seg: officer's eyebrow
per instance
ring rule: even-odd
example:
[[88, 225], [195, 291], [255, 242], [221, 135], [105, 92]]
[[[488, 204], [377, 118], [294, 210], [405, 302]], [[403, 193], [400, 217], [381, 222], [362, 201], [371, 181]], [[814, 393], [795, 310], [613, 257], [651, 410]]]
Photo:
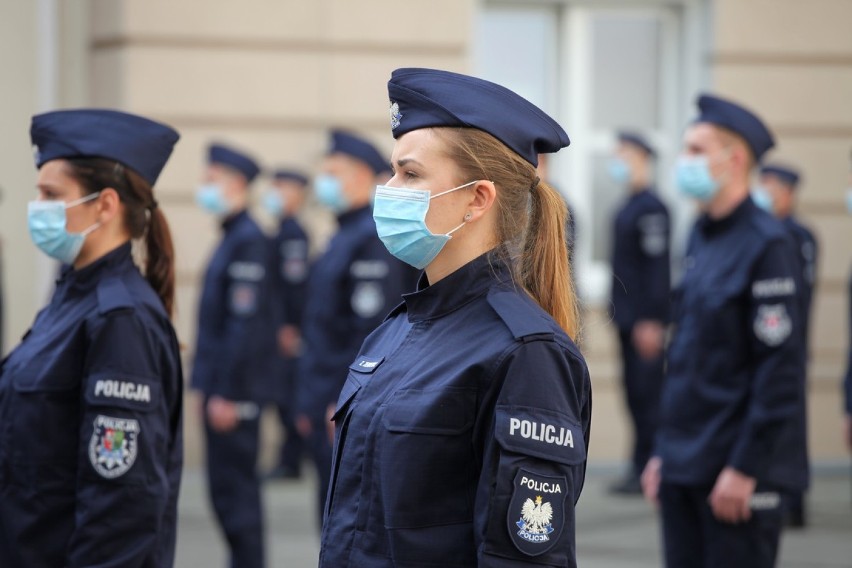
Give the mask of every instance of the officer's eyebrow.
[[403, 167], [408, 164], [412, 163], [418, 165], [422, 167], [424, 165], [423, 164], [412, 158], [404, 158], [397, 160], [397, 166], [402, 167]]

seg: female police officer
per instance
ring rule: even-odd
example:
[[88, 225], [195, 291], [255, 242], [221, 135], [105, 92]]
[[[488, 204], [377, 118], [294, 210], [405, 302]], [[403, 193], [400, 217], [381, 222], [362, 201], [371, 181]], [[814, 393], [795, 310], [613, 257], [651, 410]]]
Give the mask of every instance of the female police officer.
[[536, 178], [537, 152], [554, 152], [570, 143], [562, 128], [535, 106], [503, 87], [468, 76], [428, 69], [395, 70], [389, 83], [393, 135], [397, 140], [393, 155], [394, 178], [376, 190], [374, 215], [380, 237], [393, 255], [426, 272], [416, 293], [410, 294], [366, 340], [351, 367], [336, 408], [334, 462], [322, 540], [320, 567], [330, 567], [575, 565], [574, 507], [583, 485], [590, 416], [590, 383], [586, 365], [572, 339], [577, 334], [577, 310], [564, 245], [565, 206], [554, 190]]
[[[167, 224], [151, 190], [179, 135], [171, 128], [138, 116], [107, 110], [68, 110], [34, 116], [30, 135], [36, 147], [39, 199], [29, 204], [28, 218], [31, 237], [38, 248], [64, 265], [50, 304], [40, 312], [28, 333], [0, 367], [0, 566], [34, 566], [167, 567], [173, 565], [177, 498], [182, 456], [181, 420], [182, 382], [178, 343], [170, 321], [174, 292], [173, 248]], [[144, 240], [144, 278], [133, 262], [131, 240]]]

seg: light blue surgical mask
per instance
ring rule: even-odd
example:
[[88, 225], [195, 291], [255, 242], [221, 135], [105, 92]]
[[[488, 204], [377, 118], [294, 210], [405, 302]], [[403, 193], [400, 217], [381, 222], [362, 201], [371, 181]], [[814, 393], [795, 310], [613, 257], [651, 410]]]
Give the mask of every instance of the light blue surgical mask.
[[845, 201], [847, 210], [851, 215], [852, 213], [852, 187], [850, 187], [846, 190]]
[[757, 187], [751, 191], [751, 198], [758, 207], [771, 214], [774, 212], [774, 203], [772, 197], [766, 189], [762, 187]]
[[271, 216], [277, 218], [282, 217], [285, 211], [286, 203], [285, 199], [277, 189], [271, 188], [264, 193], [261, 199], [261, 207]]
[[223, 216], [229, 212], [230, 208], [228, 203], [224, 195], [224, 191], [220, 184], [208, 183], [200, 186], [196, 192], [195, 197], [197, 205], [206, 212], [219, 216]]
[[432, 262], [454, 233], [468, 222], [468, 216], [457, 226], [445, 234], [435, 234], [430, 231], [425, 221], [426, 215], [429, 208], [430, 200], [472, 185], [479, 180], [476, 180], [434, 195], [427, 190], [420, 190], [382, 186], [376, 186], [373, 215], [379, 237], [392, 255], [402, 261], [418, 269], [422, 269]]
[[68, 233], [67, 228], [67, 221], [66, 210], [97, 198], [101, 192], [97, 192], [67, 203], [55, 200], [43, 201], [31, 201], [28, 205], [28, 226], [30, 235], [33, 242], [40, 250], [49, 256], [65, 264], [72, 264], [76, 259], [84, 243], [86, 236], [99, 227], [101, 223], [96, 223], [79, 233]]
[[675, 182], [680, 192], [686, 196], [706, 203], [712, 200], [720, 188], [719, 182], [712, 177], [709, 167], [709, 160], [704, 156], [679, 156], [675, 166]]
[[316, 197], [319, 202], [330, 209], [337, 214], [343, 213], [349, 209], [350, 203], [343, 191], [342, 183], [338, 178], [329, 174], [321, 174], [316, 177], [314, 181], [314, 188]]
[[612, 181], [618, 184], [626, 184], [630, 178], [630, 168], [626, 161], [616, 157], [609, 160], [607, 164], [607, 172]]

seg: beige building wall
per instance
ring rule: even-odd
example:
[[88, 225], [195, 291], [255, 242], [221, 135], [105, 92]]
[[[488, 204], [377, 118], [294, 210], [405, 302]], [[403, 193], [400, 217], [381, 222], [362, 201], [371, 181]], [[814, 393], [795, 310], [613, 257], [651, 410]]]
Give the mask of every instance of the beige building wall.
[[809, 392], [811, 453], [815, 459], [839, 459], [846, 455], [841, 438], [842, 401], [840, 379], [845, 369], [849, 343], [848, 316], [848, 280], [852, 263], [852, 220], [844, 208], [844, 191], [848, 182], [852, 144], [852, 34], [848, 25], [852, 20], [852, 2], [845, 0], [718, 0], [715, 6], [715, 44], [712, 57], [715, 89], [720, 93], [739, 99], [756, 109], [770, 124], [777, 137], [777, 147], [768, 158], [798, 165], [804, 174], [800, 198], [800, 217], [814, 229], [821, 246], [818, 287], [813, 311]]

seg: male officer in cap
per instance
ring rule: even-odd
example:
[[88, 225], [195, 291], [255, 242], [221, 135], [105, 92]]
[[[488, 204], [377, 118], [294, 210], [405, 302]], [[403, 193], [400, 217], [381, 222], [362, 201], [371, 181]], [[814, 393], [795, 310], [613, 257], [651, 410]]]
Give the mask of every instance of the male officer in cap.
[[760, 191], [765, 192], [773, 214], [782, 222], [793, 238], [797, 255], [800, 287], [798, 291], [801, 324], [800, 329], [800, 345], [803, 351], [801, 373], [802, 393], [801, 408], [795, 424], [789, 435], [796, 438], [795, 447], [801, 451], [796, 467], [788, 471], [788, 479], [797, 486], [785, 495], [785, 521], [787, 525], [796, 528], [804, 527], [806, 523], [804, 500], [804, 493], [808, 486], [810, 477], [807, 450], [806, 385], [806, 379], [810, 314], [815, 283], [818, 248], [817, 242], [811, 230], [794, 215], [797, 190], [799, 186], [800, 176], [796, 170], [787, 166], [776, 164], [767, 164], [762, 167], [760, 173]]
[[274, 344], [269, 308], [268, 240], [247, 211], [250, 185], [260, 170], [254, 160], [242, 152], [219, 144], [212, 144], [203, 183], [196, 195], [198, 204], [220, 222], [224, 234], [208, 265], [199, 306], [198, 335], [192, 375], [192, 387], [203, 394], [209, 488], [213, 507], [230, 549], [231, 567], [253, 568], [264, 566], [264, 540], [259, 481], [255, 471], [258, 454], [259, 422], [259, 404], [265, 401], [268, 391], [269, 365]]
[[670, 276], [670, 258], [669, 253], [670, 223], [668, 210], [652, 188], [652, 161], [656, 154], [645, 138], [635, 133], [623, 132], [618, 135], [618, 146], [608, 168], [613, 181], [627, 187], [629, 194], [614, 217], [612, 259], [611, 316], [618, 330], [621, 348], [623, 381], [627, 404], [634, 428], [634, 442], [631, 459], [631, 469], [626, 478], [610, 488], [616, 494], [641, 495], [640, 476], [651, 454], [656, 429], [663, 376], [663, 350], [669, 314]]
[[772, 135], [760, 119], [741, 105], [707, 94], [698, 98], [699, 116], [685, 131], [683, 152], [675, 168], [678, 189], [701, 204], [702, 213], [691, 234], [684, 263], [685, 272], [672, 310], [675, 328], [670, 348], [654, 457], [650, 459], [642, 479], [646, 496], [660, 504], [667, 567], [769, 567], [775, 565], [782, 521], [779, 492], [792, 488], [782, 473], [799, 454], [799, 449], [781, 443], [787, 426], [795, 421], [801, 401], [800, 374], [802, 351], [799, 345], [798, 281], [795, 254], [788, 230], [749, 199], [750, 172], [773, 143]]
[[272, 185], [262, 197], [261, 203], [266, 212], [280, 223], [278, 231], [270, 241], [272, 247], [268, 272], [270, 277], [273, 299], [277, 351], [273, 358], [274, 393], [273, 397], [281, 423], [285, 431], [285, 439], [281, 447], [277, 463], [267, 475], [267, 479], [296, 479], [300, 477], [304, 442], [295, 425], [294, 398], [298, 358], [301, 348], [301, 321], [307, 286], [309, 239], [297, 216], [303, 206], [308, 183], [307, 175], [297, 170], [282, 168], [274, 171], [272, 175]]
[[401, 300], [401, 295], [414, 289], [416, 282], [415, 270], [392, 257], [378, 237], [372, 215], [371, 198], [379, 175], [383, 175], [391, 169], [386, 160], [371, 143], [349, 132], [336, 130], [331, 133], [331, 144], [314, 184], [317, 199], [337, 215], [339, 228], [325, 251], [311, 267], [302, 326], [304, 345], [298, 377], [297, 403], [299, 411], [297, 425], [306, 442], [319, 476], [318, 499], [320, 518], [324, 509], [331, 467], [330, 412], [347, 377], [347, 371], [365, 338]]
[[[852, 452], [852, 275], [850, 275], [848, 300], [849, 306], [849, 344], [847, 370], [843, 381], [844, 387], [845, 409], [844, 436], [848, 449]], [[852, 153], [850, 153], [850, 160], [849, 181], [845, 196], [845, 200], [848, 213], [852, 215]]]

